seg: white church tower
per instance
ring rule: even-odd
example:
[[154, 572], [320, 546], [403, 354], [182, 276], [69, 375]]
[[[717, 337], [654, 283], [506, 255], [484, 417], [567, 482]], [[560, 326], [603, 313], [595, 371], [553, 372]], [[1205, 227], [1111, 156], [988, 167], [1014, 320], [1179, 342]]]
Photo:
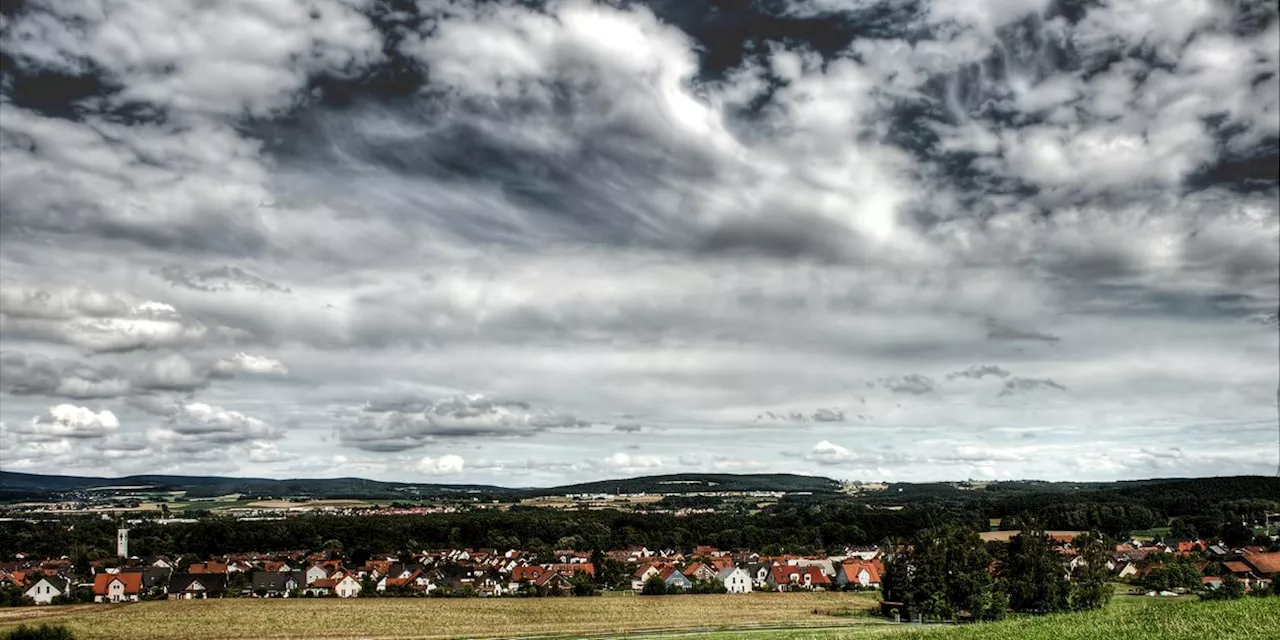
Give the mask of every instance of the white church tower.
[[128, 558], [128, 537], [129, 529], [123, 528], [119, 528], [117, 534], [117, 555], [121, 558]]

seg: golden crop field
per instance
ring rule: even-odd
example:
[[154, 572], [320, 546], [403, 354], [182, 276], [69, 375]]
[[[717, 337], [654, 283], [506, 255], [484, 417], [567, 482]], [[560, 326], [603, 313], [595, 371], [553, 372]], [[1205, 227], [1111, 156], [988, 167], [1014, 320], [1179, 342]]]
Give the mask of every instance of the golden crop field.
[[647, 630], [709, 630], [758, 626], [887, 626], [873, 618], [838, 616], [831, 612], [863, 610], [876, 605], [874, 596], [844, 593], [755, 593], [740, 595], [696, 595], [656, 597], [629, 596], [584, 598], [498, 599], [371, 598], [348, 600], [326, 599], [261, 600], [253, 599], [148, 602], [117, 605], [83, 605], [67, 607], [30, 607], [0, 612], [0, 634], [24, 621], [67, 625], [79, 640], [115, 639], [152, 640], [176, 638], [203, 640], [254, 638], [273, 639], [353, 638], [463, 638], [601, 635]]

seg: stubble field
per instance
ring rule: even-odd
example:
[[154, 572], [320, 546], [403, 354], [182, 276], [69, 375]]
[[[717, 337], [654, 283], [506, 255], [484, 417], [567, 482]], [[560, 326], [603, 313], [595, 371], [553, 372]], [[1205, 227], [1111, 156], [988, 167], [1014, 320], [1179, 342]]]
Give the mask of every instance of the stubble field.
[[113, 639], [150, 640], [177, 638], [208, 640], [253, 638], [276, 639], [345, 638], [491, 638], [596, 636], [643, 631], [679, 630], [692, 631], [767, 626], [882, 626], [876, 618], [837, 616], [830, 613], [860, 611], [876, 605], [875, 596], [843, 593], [755, 593], [742, 595], [713, 595], [650, 597], [451, 599], [418, 598], [408, 599], [229, 599], [198, 601], [147, 602], [118, 605], [84, 605], [69, 607], [31, 607], [0, 612], [0, 634], [22, 621], [67, 625], [79, 640]]

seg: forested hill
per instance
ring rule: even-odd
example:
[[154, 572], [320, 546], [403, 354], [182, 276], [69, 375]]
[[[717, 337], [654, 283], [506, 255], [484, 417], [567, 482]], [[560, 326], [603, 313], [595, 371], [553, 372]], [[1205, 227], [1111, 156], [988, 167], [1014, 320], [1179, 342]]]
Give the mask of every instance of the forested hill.
[[83, 477], [0, 472], [0, 491], [10, 496], [36, 496], [53, 492], [79, 491], [109, 487], [149, 487], [158, 490], [186, 490], [189, 497], [204, 497], [237, 493], [254, 496], [304, 496], [320, 498], [358, 498], [381, 499], [431, 497], [465, 494], [498, 497], [522, 497], [590, 493], [689, 493], [713, 491], [763, 491], [833, 493], [840, 488], [839, 482], [828, 478], [783, 474], [736, 475], [732, 474], [679, 474], [620, 479], [546, 488], [515, 488], [484, 485], [396, 483], [352, 478], [322, 479], [277, 479], [192, 476], [142, 475], [117, 478]]
[[753, 491], [810, 492], [816, 494], [827, 494], [837, 492], [841, 486], [838, 481], [823, 477], [787, 474], [674, 474], [592, 482], [551, 488], [540, 491], [549, 494], [637, 493], [749, 492]]
[[0, 491], [8, 495], [36, 496], [55, 492], [80, 491], [118, 487], [145, 487], [157, 490], [186, 490], [189, 497], [205, 497], [237, 493], [253, 496], [302, 496], [320, 498], [410, 498], [465, 494], [501, 495], [515, 493], [513, 489], [484, 485], [391, 483], [357, 478], [296, 479], [237, 478], [209, 476], [142, 475], [115, 478], [85, 477], [0, 472]]

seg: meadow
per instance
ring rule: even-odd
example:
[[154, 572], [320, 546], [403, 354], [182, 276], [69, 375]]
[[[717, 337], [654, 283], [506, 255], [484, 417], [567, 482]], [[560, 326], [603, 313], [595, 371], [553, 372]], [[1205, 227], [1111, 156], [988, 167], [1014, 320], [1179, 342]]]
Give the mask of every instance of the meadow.
[[1274, 640], [1280, 636], [1280, 599], [1247, 599], [1229, 602], [1198, 602], [1193, 598], [1163, 599], [1119, 596], [1103, 611], [1035, 617], [1016, 617], [993, 623], [954, 626], [893, 624], [860, 614], [876, 602], [870, 595], [829, 593], [797, 594], [756, 593], [750, 595], [525, 599], [222, 600], [33, 608], [0, 611], [0, 635], [21, 621], [64, 624], [81, 640], [127, 638], [132, 640], [261, 638], [268, 639], [359, 638], [377, 639], [504, 638], [679, 638], [683, 640], [855, 640], [886, 637], [903, 640], [1199, 640], [1207, 639]]

